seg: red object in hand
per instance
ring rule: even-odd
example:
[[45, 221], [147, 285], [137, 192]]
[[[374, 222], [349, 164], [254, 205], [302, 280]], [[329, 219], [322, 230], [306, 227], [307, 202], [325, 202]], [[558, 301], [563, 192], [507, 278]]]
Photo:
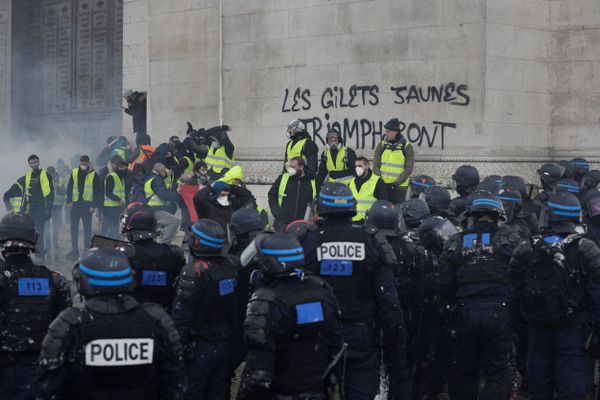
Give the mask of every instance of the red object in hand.
[[180, 196], [182, 197], [188, 209], [190, 220], [192, 224], [198, 221], [198, 217], [194, 206], [193, 199], [194, 195], [199, 191], [199, 185], [184, 184], [180, 184], [179, 189]]

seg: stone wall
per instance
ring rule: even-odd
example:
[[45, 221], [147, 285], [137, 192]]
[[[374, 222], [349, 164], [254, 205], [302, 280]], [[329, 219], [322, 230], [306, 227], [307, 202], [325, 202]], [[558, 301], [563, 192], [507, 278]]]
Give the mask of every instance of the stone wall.
[[0, 0], [0, 137], [6, 137], [10, 129], [10, 65], [11, 37], [11, 15], [10, 0]]
[[382, 124], [393, 115], [405, 122], [404, 135], [417, 147], [417, 170], [446, 180], [454, 168], [464, 162], [476, 163], [484, 173], [520, 173], [533, 180], [540, 161], [575, 154], [593, 158], [599, 144], [587, 144], [596, 138], [600, 60], [599, 2], [591, 0], [222, 0], [223, 58], [220, 70], [219, 0], [172, 0], [167, 3], [159, 0], [125, 0], [124, 87], [150, 91], [150, 131], [156, 140], [165, 140], [172, 134], [183, 133], [188, 120], [199, 126], [211, 126], [219, 122], [219, 78], [223, 76], [223, 120], [234, 128], [232, 135], [238, 158], [254, 182], [270, 182], [279, 170], [286, 140], [284, 127], [292, 118], [304, 119], [319, 145], [330, 126], [341, 130], [348, 145], [369, 156], [382, 133]]

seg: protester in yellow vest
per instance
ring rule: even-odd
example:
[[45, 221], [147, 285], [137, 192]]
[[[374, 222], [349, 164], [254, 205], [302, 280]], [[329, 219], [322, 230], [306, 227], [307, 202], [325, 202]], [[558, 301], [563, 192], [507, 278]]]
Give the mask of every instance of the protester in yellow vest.
[[304, 123], [297, 119], [289, 122], [287, 129], [287, 137], [290, 139], [286, 145], [286, 149], [283, 169], [282, 172], [286, 172], [289, 167], [289, 161], [295, 157], [301, 157], [305, 163], [305, 174], [311, 177], [316, 177], [318, 164], [318, 148], [311, 138], [305, 127]]
[[207, 133], [207, 139], [211, 142], [206, 156], [204, 160], [209, 168], [209, 173], [212, 179], [216, 180], [222, 176], [235, 165], [234, 154], [235, 148], [228, 135], [228, 131], [232, 131], [229, 126], [222, 126], [221, 129], [211, 128]]
[[321, 187], [324, 183], [337, 182], [348, 185], [353, 177], [356, 158], [354, 150], [343, 145], [340, 133], [335, 130], [330, 130], [326, 136], [326, 147], [321, 156], [319, 168], [317, 176], [317, 181]]
[[127, 203], [126, 195], [129, 184], [128, 179], [128, 165], [119, 157], [114, 157], [111, 161], [111, 166], [112, 172], [107, 175], [104, 180], [104, 193], [102, 227], [102, 235], [116, 239], [120, 239], [119, 223], [121, 215], [123, 214]]
[[102, 185], [97, 173], [92, 167], [88, 155], [82, 155], [79, 162], [79, 166], [73, 169], [67, 187], [67, 206], [70, 210], [71, 236], [71, 241], [72, 247], [71, 252], [67, 254], [67, 259], [76, 260], [79, 256], [78, 240], [79, 238], [79, 221], [81, 220], [83, 224], [84, 234], [84, 249], [88, 249], [91, 243], [92, 221], [92, 217], [96, 210], [102, 203], [103, 196]]
[[399, 204], [405, 201], [409, 183], [409, 179], [414, 167], [414, 160], [415, 156], [413, 147], [400, 132], [401, 123], [397, 118], [393, 118], [384, 125], [384, 139], [376, 146], [374, 154], [373, 170], [375, 174], [381, 176], [384, 182], [387, 184], [390, 195], [390, 201], [395, 204]]
[[63, 229], [63, 221], [62, 219], [63, 211], [66, 201], [66, 193], [67, 183], [63, 177], [59, 175], [55, 167], [49, 166], [47, 170], [48, 173], [52, 179], [54, 188], [54, 201], [52, 207], [52, 213], [51, 218], [48, 222], [51, 226], [51, 231], [46, 230], [46, 244], [48, 248], [58, 249], [60, 241], [60, 233]]
[[275, 219], [273, 226], [276, 230], [283, 231], [288, 223], [304, 218], [308, 205], [315, 199], [318, 192], [317, 184], [315, 179], [308, 176], [305, 172], [305, 162], [303, 158], [299, 157], [295, 157], [290, 160], [288, 171], [279, 176], [269, 191], [268, 196], [271, 213]]
[[368, 159], [362, 156], [357, 158], [355, 165], [355, 176], [351, 181], [349, 185], [352, 192], [353, 196], [357, 202], [357, 213], [352, 220], [356, 223], [363, 224], [365, 219], [366, 214], [376, 200], [389, 200], [389, 195], [388, 190], [386, 185], [380, 177], [374, 174], [370, 167]]

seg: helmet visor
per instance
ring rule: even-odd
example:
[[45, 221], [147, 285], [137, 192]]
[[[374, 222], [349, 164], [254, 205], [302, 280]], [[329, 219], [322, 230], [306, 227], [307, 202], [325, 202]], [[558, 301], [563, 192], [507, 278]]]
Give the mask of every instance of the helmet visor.
[[587, 203], [588, 203], [588, 215], [591, 217], [595, 217], [600, 215], [600, 197], [594, 197], [596, 198], [589, 199]]

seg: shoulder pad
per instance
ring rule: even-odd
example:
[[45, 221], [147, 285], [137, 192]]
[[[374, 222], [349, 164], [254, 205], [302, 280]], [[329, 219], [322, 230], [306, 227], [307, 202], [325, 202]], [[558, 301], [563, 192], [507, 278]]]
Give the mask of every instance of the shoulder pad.
[[134, 245], [129, 243], [124, 243], [118, 247], [118, 250], [122, 252], [130, 259], [134, 258], [136, 254], [136, 249]]
[[365, 226], [365, 228], [364, 228], [367, 233], [372, 236], [376, 234], [378, 231], [378, 229], [376, 227], [372, 226]]
[[55, 320], [50, 325], [47, 333], [42, 342], [39, 360], [40, 368], [47, 370], [52, 370], [61, 366], [68, 357], [68, 354], [73, 350], [68, 348], [70, 344], [69, 337], [72, 331], [72, 327], [82, 324], [89, 317], [85, 310], [73, 307], [69, 307], [61, 312]]
[[266, 287], [261, 287], [254, 291], [254, 292], [251, 297], [250, 301], [256, 301], [256, 300], [260, 301], [275, 302], [276, 300], [276, 296], [275, 292], [271, 289]]
[[173, 361], [180, 361], [183, 355], [183, 347], [179, 333], [172, 319], [162, 306], [152, 303], [144, 303], [140, 305], [147, 314], [157, 322], [160, 328], [158, 335], [163, 341], [169, 357]]
[[184, 302], [193, 302], [198, 294], [200, 278], [200, 274], [195, 267], [195, 263], [187, 263], [183, 268], [177, 279], [176, 293], [175, 297]]

